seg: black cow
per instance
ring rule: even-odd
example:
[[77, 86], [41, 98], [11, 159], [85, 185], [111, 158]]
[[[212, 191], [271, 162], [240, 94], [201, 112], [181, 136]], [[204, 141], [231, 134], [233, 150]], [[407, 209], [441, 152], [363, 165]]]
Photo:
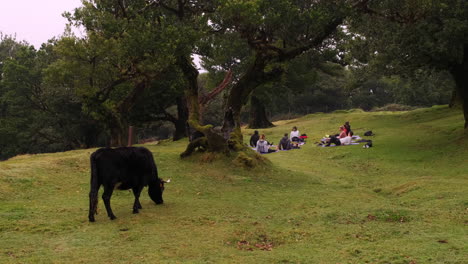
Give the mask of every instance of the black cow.
[[157, 204], [163, 204], [162, 194], [164, 190], [164, 181], [158, 177], [157, 168], [151, 152], [147, 149], [142, 147], [123, 147], [119, 148], [102, 148], [93, 153], [90, 158], [91, 164], [91, 186], [89, 196], [90, 200], [89, 209], [89, 222], [95, 222], [94, 216], [97, 210], [98, 196], [98, 192], [101, 185], [104, 185], [104, 192], [102, 196], [108, 216], [112, 220], [116, 218], [111, 209], [110, 201], [114, 188], [121, 190], [125, 190], [132, 189], [135, 199], [133, 207], [133, 213], [138, 213], [138, 210], [142, 208], [139, 199], [140, 194], [144, 186], [148, 186], [148, 193], [151, 199]]

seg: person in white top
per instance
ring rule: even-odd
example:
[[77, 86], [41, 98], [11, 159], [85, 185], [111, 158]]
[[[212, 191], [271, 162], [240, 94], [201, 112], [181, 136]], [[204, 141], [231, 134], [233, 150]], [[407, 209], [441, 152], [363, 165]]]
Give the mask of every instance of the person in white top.
[[295, 125], [292, 129], [292, 130], [290, 134], [290, 140], [292, 141], [296, 141], [296, 142], [300, 141], [300, 135], [299, 131], [298, 131], [296, 126]]
[[339, 139], [341, 143], [341, 145], [350, 145], [352, 142], [352, 132], [350, 131], [348, 135], [346, 132], [346, 130], [344, 126], [341, 126], [340, 129], [341, 133], [340, 134]]
[[352, 142], [352, 138], [351, 136], [347, 136], [343, 138], [339, 138], [339, 139], [341, 143], [341, 145], [350, 145]]

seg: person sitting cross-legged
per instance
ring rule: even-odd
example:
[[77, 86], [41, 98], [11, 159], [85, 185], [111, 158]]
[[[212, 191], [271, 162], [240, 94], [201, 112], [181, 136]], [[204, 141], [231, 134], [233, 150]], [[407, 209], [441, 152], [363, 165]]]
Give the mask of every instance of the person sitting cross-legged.
[[259, 139], [259, 132], [256, 130], [255, 130], [253, 135], [251, 136], [250, 141], [250, 146], [252, 147], [256, 147], [257, 142]]
[[301, 141], [300, 138], [300, 133], [295, 125], [292, 129], [292, 131], [290, 133], [290, 140], [293, 141], [297, 142]]
[[267, 140], [266, 142], [265, 136], [266, 135], [262, 134], [257, 142], [256, 146], [256, 151], [261, 154], [263, 154], [275, 152], [277, 151], [273, 149], [270, 149], [270, 145]]
[[278, 145], [278, 149], [281, 150], [288, 150], [292, 149], [292, 145], [287, 133], [286, 134], [285, 132], [284, 137], [282, 137]]

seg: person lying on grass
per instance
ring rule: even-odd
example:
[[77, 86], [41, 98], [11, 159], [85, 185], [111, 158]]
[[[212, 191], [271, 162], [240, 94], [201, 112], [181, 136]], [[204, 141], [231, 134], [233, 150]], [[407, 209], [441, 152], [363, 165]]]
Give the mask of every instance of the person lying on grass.
[[349, 131], [345, 137], [341, 138], [340, 139], [341, 144], [344, 145], [350, 145], [352, 143], [352, 139], [353, 133], [352, 131]]
[[330, 136], [329, 138], [325, 139], [326, 146], [331, 146], [329, 145], [334, 144], [337, 146], [343, 145], [347, 145], [351, 144], [352, 138], [352, 133], [351, 131], [348, 135], [346, 132], [344, 126], [340, 126], [340, 134], [337, 136]]

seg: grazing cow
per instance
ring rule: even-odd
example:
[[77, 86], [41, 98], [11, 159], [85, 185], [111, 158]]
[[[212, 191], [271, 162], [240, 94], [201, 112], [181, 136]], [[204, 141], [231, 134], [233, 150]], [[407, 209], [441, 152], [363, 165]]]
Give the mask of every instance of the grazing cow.
[[94, 216], [97, 212], [98, 192], [101, 185], [104, 185], [104, 192], [102, 196], [108, 216], [112, 220], [116, 218], [111, 209], [110, 201], [114, 188], [121, 190], [125, 190], [132, 189], [135, 199], [133, 207], [133, 213], [138, 213], [138, 210], [142, 208], [139, 199], [140, 194], [144, 186], [148, 186], [148, 193], [151, 199], [157, 204], [163, 204], [162, 194], [164, 190], [164, 181], [158, 178], [157, 168], [151, 152], [147, 149], [142, 147], [122, 147], [120, 148], [102, 148], [93, 153], [90, 158], [91, 164], [91, 186], [89, 196], [90, 200], [89, 209], [89, 222], [95, 222]]

